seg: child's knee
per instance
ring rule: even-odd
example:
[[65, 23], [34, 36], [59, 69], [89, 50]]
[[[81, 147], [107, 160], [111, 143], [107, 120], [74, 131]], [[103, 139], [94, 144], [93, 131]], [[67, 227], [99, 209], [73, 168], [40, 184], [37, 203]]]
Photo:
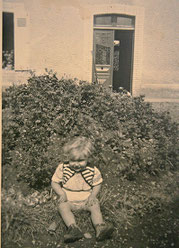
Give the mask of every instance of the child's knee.
[[87, 203], [87, 205], [89, 209], [89, 210], [98, 209], [100, 208], [100, 204], [98, 199], [96, 197], [95, 199]]

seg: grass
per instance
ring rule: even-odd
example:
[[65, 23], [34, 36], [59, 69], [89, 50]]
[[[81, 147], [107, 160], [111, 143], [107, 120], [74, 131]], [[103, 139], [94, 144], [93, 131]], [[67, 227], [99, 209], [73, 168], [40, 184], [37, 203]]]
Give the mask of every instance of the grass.
[[[179, 241], [177, 238], [177, 226], [179, 223], [177, 212], [178, 198], [178, 192], [179, 172], [172, 173], [170, 172], [164, 174], [159, 177], [143, 176], [133, 181], [126, 180], [125, 178], [111, 177], [106, 178], [105, 182], [99, 197], [104, 218], [109, 221], [113, 222], [115, 227], [115, 231], [112, 239], [104, 242], [97, 243], [94, 238], [95, 234], [91, 223], [89, 214], [85, 212], [75, 212], [77, 221], [82, 230], [92, 234], [92, 239], [86, 239], [64, 246], [63, 241], [63, 236], [66, 230], [65, 226], [62, 221], [57, 212], [55, 195], [49, 191], [37, 192], [31, 192], [29, 195], [23, 196], [20, 191], [16, 191], [17, 185], [13, 185], [9, 190], [2, 190], [2, 214], [3, 218], [2, 231], [2, 243], [4, 248], [17, 247], [54, 247], [87, 247], [135, 247], [153, 247], [160, 248], [177, 247]], [[48, 226], [54, 219], [60, 223], [59, 227], [53, 236], [49, 235], [46, 230]], [[35, 202], [33, 205], [29, 202]], [[47, 196], [46, 200], [42, 200]]]

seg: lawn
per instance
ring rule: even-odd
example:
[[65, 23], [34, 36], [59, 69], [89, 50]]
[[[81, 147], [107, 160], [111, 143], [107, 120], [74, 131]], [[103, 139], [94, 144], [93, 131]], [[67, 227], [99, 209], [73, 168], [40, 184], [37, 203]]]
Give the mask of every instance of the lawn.
[[[30, 248], [36, 247], [38, 248], [51, 247], [111, 247], [136, 248], [140, 247], [159, 248], [178, 247], [179, 243], [178, 234], [179, 218], [179, 211], [178, 206], [179, 202], [178, 191], [179, 173], [165, 173], [159, 177], [147, 176], [138, 178], [134, 181], [129, 181], [123, 177], [118, 178], [107, 172], [108, 177], [104, 176], [105, 180], [100, 196], [101, 207], [105, 220], [110, 221], [115, 225], [115, 231], [111, 240], [100, 242], [95, 242], [95, 234], [90, 221], [89, 213], [85, 212], [76, 212], [77, 221], [84, 232], [89, 232], [92, 236], [91, 240], [85, 238], [72, 244], [67, 245], [63, 243], [63, 236], [66, 230], [61, 218], [56, 211], [56, 207], [55, 202], [56, 196], [50, 192], [50, 188], [43, 192], [33, 191], [30, 193], [24, 188], [22, 196], [22, 185], [14, 184], [7, 190], [2, 190], [2, 214], [7, 218], [3, 218], [2, 227], [3, 232], [2, 241], [3, 248], [17, 247]], [[56, 232], [52, 235], [47, 232], [48, 225], [55, 219], [60, 225]]]

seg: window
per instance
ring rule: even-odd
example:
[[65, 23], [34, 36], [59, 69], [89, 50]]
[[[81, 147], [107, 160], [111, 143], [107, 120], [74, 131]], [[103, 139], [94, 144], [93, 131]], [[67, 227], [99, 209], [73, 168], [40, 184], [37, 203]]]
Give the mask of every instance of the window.
[[95, 64], [109, 65], [110, 63], [111, 46], [110, 48], [111, 41], [111, 35], [109, 33], [103, 32], [99, 32], [95, 34], [96, 46], [96, 55]]
[[130, 17], [125, 15], [111, 14], [103, 14], [105, 15], [100, 15], [94, 16], [94, 27], [106, 26], [113, 27], [117, 27], [134, 28], [135, 24], [135, 18], [130, 16]]
[[2, 53], [3, 51], [2, 58], [2, 68], [7, 69], [13, 70], [14, 68], [14, 14], [12, 13], [7, 12], [3, 12], [3, 23], [2, 44]]

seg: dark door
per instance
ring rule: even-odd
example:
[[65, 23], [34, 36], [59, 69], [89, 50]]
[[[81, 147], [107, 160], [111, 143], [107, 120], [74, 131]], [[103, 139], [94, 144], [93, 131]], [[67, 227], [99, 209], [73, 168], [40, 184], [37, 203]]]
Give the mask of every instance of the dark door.
[[114, 41], [114, 45], [113, 66], [113, 90], [118, 91], [119, 91], [119, 87], [123, 87], [125, 89], [130, 92], [132, 91], [132, 84], [131, 86], [132, 78], [132, 73], [133, 47], [133, 43], [134, 31], [130, 30], [115, 30]]
[[5, 68], [9, 65], [12, 67], [11, 70], [14, 66], [14, 14], [12, 13], [3, 12], [3, 20], [2, 37], [2, 48], [3, 52], [2, 61], [3, 62], [2, 67]]
[[11, 13], [3, 12], [3, 51], [9, 51], [14, 50], [14, 20], [13, 13]]

